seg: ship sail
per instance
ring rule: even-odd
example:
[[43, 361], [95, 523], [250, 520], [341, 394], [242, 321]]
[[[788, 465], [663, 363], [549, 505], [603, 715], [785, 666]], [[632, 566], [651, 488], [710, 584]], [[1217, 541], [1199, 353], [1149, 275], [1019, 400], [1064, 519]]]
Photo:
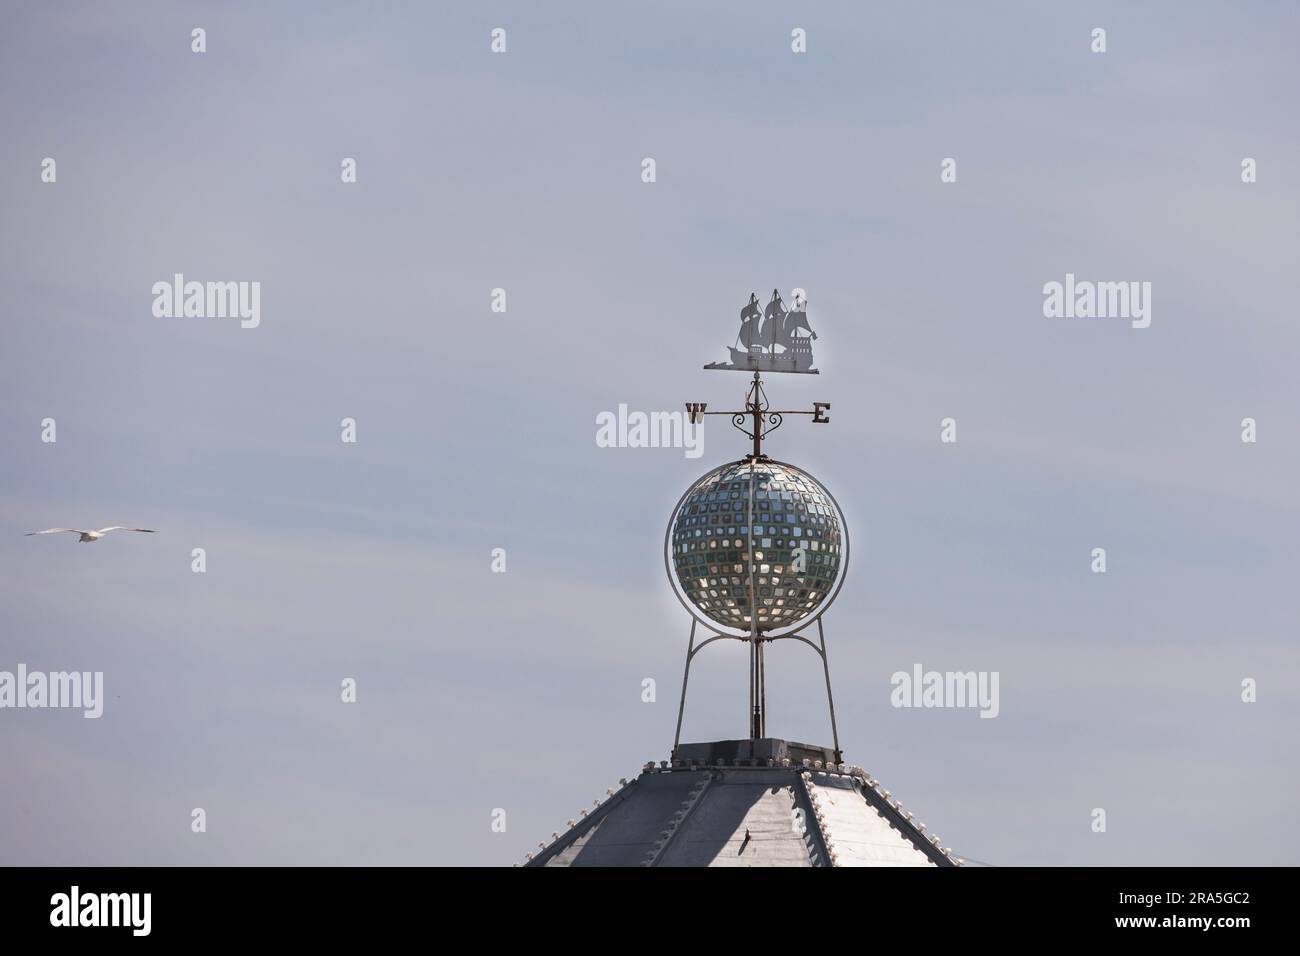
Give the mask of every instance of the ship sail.
[[737, 339], [745, 350], [749, 350], [754, 346], [760, 344], [759, 332], [760, 322], [760, 308], [756, 294], [751, 293], [750, 301], [740, 312], [741, 326]]
[[798, 336], [796, 330], [802, 329], [808, 332], [811, 338], [815, 340], [817, 337], [809, 325], [806, 312], [806, 304], [802, 302], [797, 302], [795, 308], [787, 313], [782, 332], [782, 342], [789, 348]]
[[760, 343], [769, 346], [774, 350], [779, 341], [778, 337], [782, 330], [786, 313], [778, 290], [774, 289], [772, 299], [766, 308], [759, 336]]

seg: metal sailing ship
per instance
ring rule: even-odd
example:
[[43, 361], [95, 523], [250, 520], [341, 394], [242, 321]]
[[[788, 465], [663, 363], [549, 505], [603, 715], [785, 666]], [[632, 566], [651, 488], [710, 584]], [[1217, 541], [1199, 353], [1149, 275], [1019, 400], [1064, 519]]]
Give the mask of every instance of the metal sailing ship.
[[740, 312], [741, 325], [735, 343], [729, 347], [730, 362], [706, 364], [705, 369], [722, 369], [819, 374], [814, 367], [811, 343], [818, 337], [808, 323], [805, 297], [796, 289], [792, 308], [787, 308], [778, 291], [774, 288], [771, 301], [761, 311], [758, 296], [752, 292], [749, 301]]

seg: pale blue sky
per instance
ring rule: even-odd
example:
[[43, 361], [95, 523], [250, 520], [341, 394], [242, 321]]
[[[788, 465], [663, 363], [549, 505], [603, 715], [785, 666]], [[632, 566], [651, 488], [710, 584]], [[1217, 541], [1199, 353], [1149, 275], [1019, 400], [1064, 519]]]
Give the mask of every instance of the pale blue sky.
[[[1289, 4], [815, 4], [4, 4], [0, 19], [0, 250], [4, 327], [0, 374], [0, 668], [104, 670], [106, 715], [0, 710], [0, 863], [510, 863], [671, 743], [688, 623], [664, 581], [660, 549], [667, 512], [694, 477], [746, 450], [741, 435], [711, 421], [703, 454], [596, 447], [598, 412], [740, 402], [744, 378], [700, 369], [721, 354], [749, 291], [807, 288], [822, 376], [773, 378], [768, 391], [782, 407], [832, 401], [832, 425], [785, 424], [771, 450], [817, 474], [843, 504], [855, 540], [851, 576], [827, 623], [843, 747], [958, 852], [999, 864], [1288, 864], [1296, 857], [1297, 599], [1296, 175], [1297, 12]], [[889, 674], [912, 667], [1001, 671], [1001, 715], [891, 709]], [[1043, 318], [1040, 288], [1065, 276], [1153, 282], [1152, 325]], [[191, 278], [261, 280], [263, 323], [152, 317], [150, 286], [179, 271]], [[795, 740], [830, 741], [816, 657], [781, 647], [769, 654], [769, 730]], [[744, 732], [745, 654], [730, 645], [700, 656], [684, 737], [734, 737]], [[119, 523], [161, 530], [82, 546], [69, 537], [22, 538], [35, 527]], [[1239, 442], [1242, 417], [1259, 420], [1259, 444]], [[1241, 678], [1259, 679], [1259, 703], [1239, 702]], [[509, 53], [487, 52], [494, 26], [508, 29]], [[359, 183], [338, 182], [343, 156], [358, 159]], [[337, 440], [342, 417], [358, 419], [356, 446]], [[1259, 183], [1240, 183], [1241, 157], [1258, 159]], [[190, 573], [190, 548], [207, 548], [208, 574]], [[1108, 53], [1088, 52], [1092, 27], [1108, 29]], [[1108, 549], [1107, 575], [1089, 573], [1090, 550]], [[937, 440], [944, 416], [958, 419], [956, 446]], [[808, 30], [808, 54], [788, 52], [793, 27]], [[357, 705], [337, 700], [345, 676], [359, 681]], [[193, 806], [208, 811], [208, 834], [189, 833]], [[58, 184], [38, 181], [44, 156], [58, 160]], [[958, 183], [938, 182], [945, 156], [958, 158]], [[508, 549], [508, 573], [490, 574], [492, 548]], [[192, 27], [207, 28], [208, 53], [190, 53]], [[58, 444], [39, 442], [44, 417], [58, 419]], [[658, 183], [639, 181], [643, 156], [657, 158]], [[487, 308], [496, 286], [510, 295], [505, 316]], [[642, 678], [658, 680], [658, 703], [640, 702]], [[1096, 806], [1108, 809], [1108, 833], [1088, 829]], [[507, 833], [490, 832], [492, 808], [508, 810]]]

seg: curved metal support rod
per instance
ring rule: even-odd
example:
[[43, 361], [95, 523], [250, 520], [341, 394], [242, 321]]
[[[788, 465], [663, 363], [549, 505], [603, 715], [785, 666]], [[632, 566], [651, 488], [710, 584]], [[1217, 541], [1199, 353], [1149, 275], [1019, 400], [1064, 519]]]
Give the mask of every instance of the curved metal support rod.
[[798, 640], [808, 645], [816, 652], [825, 659], [824, 651], [808, 639], [797, 634], [788, 634], [773, 637], [763, 638], [763, 640], [770, 641], [789, 639]]
[[691, 659], [694, 654], [694, 642], [696, 622], [692, 619], [688, 649], [679, 705], [679, 710], [673, 748], [674, 756], [680, 741], [680, 734], [684, 712], [684, 706]]
[[[748, 640], [748, 638], [730, 635], [715, 635], [701, 643], [688, 653], [688, 660], [701, 650], [706, 646], [718, 640], [730, 639], [742, 641]], [[691, 629], [694, 630], [694, 622]]]
[[[761, 720], [751, 724], [751, 734], [765, 736], [765, 682], [763, 678], [761, 643], [782, 640], [794, 640], [802, 642], [814, 650], [822, 660], [832, 728], [833, 745], [837, 761], [843, 758], [839, 747], [837, 723], [829, 674], [829, 666], [822, 621], [819, 615], [817, 621], [819, 645], [798, 632], [770, 637], [715, 634], [697, 645], [695, 639], [697, 622], [692, 619], [680, 699], [673, 749], [674, 756], [679, 745], [691, 664], [695, 655], [708, 645], [720, 640], [734, 640], [750, 642], [751, 660], [750, 705], [751, 720]], [[760, 710], [755, 713], [754, 704], [757, 695]]]
[[837, 761], [842, 758], [838, 741], [837, 723], [829, 674], [829, 666], [821, 617], [819, 615], [817, 622], [820, 646], [798, 633], [788, 634], [758, 639], [762, 641], [771, 641], [791, 639], [803, 642], [814, 650], [822, 660], [832, 729], [833, 745]]
[[744, 641], [748, 639], [731, 635], [716, 634], [702, 642], [697, 646], [694, 641], [697, 621], [692, 620], [679, 706], [679, 710], [673, 748], [674, 757], [680, 741], [680, 736], [684, 713], [684, 707], [688, 684], [690, 667], [694, 656], [706, 646], [718, 640], [731, 639]]
[[821, 649], [820, 653], [823, 661], [826, 686], [832, 726], [833, 744], [837, 763], [842, 761], [842, 755], [839, 748], [837, 727], [829, 673], [829, 666], [825, 647], [824, 630], [820, 616], [817, 622]]

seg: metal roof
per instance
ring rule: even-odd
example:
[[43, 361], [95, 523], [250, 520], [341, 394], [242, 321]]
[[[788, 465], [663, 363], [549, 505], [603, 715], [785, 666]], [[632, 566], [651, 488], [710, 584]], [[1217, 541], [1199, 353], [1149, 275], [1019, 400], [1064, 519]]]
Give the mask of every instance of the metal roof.
[[962, 864], [861, 768], [809, 760], [722, 760], [713, 765], [684, 761], [647, 765], [642, 773], [574, 820], [527, 859], [526, 866], [951, 866]]

